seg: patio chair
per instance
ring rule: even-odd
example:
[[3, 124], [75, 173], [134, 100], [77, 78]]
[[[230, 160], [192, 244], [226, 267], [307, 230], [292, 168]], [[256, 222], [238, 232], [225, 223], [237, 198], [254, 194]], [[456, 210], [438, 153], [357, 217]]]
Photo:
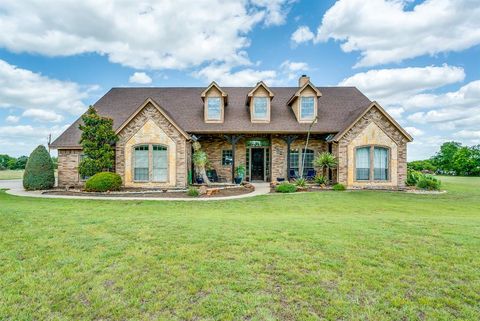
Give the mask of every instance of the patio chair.
[[306, 178], [308, 180], [312, 180], [314, 179], [316, 175], [316, 171], [313, 169], [307, 169]]
[[212, 182], [219, 182], [219, 179], [217, 173], [215, 169], [210, 169], [212, 170], [207, 170], [206, 174], [207, 174], [208, 179]]

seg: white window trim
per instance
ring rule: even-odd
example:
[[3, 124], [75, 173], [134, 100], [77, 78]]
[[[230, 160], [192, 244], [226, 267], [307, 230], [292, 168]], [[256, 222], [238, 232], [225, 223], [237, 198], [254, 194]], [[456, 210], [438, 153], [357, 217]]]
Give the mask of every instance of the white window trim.
[[[317, 113], [316, 102], [315, 96], [300, 96], [299, 107], [300, 120], [305, 121], [309, 121], [315, 119]], [[313, 98], [313, 116], [311, 117], [303, 117], [302, 112], [302, 102], [303, 98]]]
[[[252, 111], [253, 113], [252, 118], [255, 120], [267, 120], [269, 119], [269, 115], [270, 105], [269, 98], [265, 96], [254, 96], [253, 99], [253, 106]], [[256, 115], [255, 104], [256, 99], [259, 99], [257, 98], [265, 99], [266, 103], [266, 112], [264, 117], [259, 117]]]
[[[222, 97], [218, 96], [208, 96], [206, 99], [206, 107], [205, 105], [206, 111], [206, 120], [209, 121], [214, 121], [219, 122], [217, 121], [222, 121], [223, 107]], [[209, 100], [213, 98], [218, 99], [219, 99], [219, 104], [220, 112], [218, 118], [214, 118], [210, 117], [209, 108]]]

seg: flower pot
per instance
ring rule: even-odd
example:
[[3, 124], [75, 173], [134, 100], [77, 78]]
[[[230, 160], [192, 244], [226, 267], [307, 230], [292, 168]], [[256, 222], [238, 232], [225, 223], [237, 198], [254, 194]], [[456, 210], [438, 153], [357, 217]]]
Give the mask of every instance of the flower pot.
[[241, 177], [235, 177], [234, 180], [235, 184], [241, 184], [243, 178]]
[[203, 184], [204, 182], [204, 181], [202, 177], [198, 177], [195, 179], [197, 184]]

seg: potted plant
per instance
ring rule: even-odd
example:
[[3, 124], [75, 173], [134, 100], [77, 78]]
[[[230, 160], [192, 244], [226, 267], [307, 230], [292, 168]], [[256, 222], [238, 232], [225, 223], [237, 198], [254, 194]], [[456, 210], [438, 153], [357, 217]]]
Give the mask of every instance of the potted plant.
[[235, 176], [234, 180], [236, 184], [240, 184], [242, 181], [244, 177], [246, 170], [245, 166], [242, 164], [240, 165], [238, 165], [235, 169]]

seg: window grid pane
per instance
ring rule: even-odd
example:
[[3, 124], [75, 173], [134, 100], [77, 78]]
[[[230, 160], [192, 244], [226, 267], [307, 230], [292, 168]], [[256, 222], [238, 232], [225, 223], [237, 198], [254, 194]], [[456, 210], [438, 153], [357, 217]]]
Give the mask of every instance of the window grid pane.
[[256, 118], [263, 119], [267, 117], [267, 98], [265, 97], [255, 97], [254, 100], [254, 118]]
[[207, 118], [213, 120], [220, 120], [221, 118], [221, 110], [220, 97], [209, 97], [207, 100]]
[[370, 147], [365, 147], [361, 148], [356, 149], [356, 179], [359, 180], [369, 180], [370, 178]]
[[149, 179], [149, 170], [148, 165], [149, 167], [148, 154], [148, 145], [143, 145], [135, 147], [134, 152], [134, 180], [139, 181], [148, 181]]
[[301, 118], [304, 119], [312, 119], [314, 116], [314, 97], [301, 97]]
[[222, 165], [224, 166], [231, 165], [233, 161], [233, 157], [232, 150], [222, 150]]
[[299, 172], [299, 151], [295, 149], [290, 151], [290, 169], [294, 171], [295, 175], [297, 176]]
[[168, 158], [167, 149], [165, 146], [157, 145], [152, 145], [153, 151], [152, 155], [153, 165], [153, 169], [152, 173], [153, 177], [152, 176], [153, 181], [167, 181], [168, 173]]
[[388, 150], [385, 148], [378, 147], [374, 147], [374, 180], [387, 180], [388, 178], [388, 172], [389, 168], [388, 161]]
[[308, 173], [308, 170], [313, 170], [314, 168], [313, 162], [314, 158], [314, 151], [309, 149], [305, 150], [304, 148], [303, 150], [304, 164], [303, 173], [305, 177]]

